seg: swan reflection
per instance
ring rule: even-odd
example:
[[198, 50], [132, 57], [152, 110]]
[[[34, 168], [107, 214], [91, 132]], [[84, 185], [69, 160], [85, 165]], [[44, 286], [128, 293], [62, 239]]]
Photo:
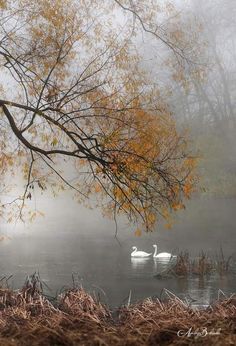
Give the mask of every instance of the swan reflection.
[[154, 257], [153, 259], [155, 272], [159, 272], [159, 273], [164, 271], [171, 267], [175, 262], [175, 258], [171, 257], [172, 258], [156, 258]]
[[149, 265], [150, 259], [147, 257], [139, 258], [135, 257], [131, 257], [131, 263], [132, 269], [136, 270], [139, 269], [143, 269], [148, 263]]

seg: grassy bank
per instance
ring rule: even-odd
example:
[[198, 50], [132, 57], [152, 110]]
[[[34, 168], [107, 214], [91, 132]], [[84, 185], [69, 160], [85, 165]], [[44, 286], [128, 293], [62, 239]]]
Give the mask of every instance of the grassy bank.
[[140, 303], [120, 308], [117, 312], [117, 320], [113, 319], [110, 310], [80, 288], [70, 289], [58, 297], [54, 305], [42, 295], [35, 281], [18, 291], [13, 291], [8, 288], [0, 288], [0, 345], [8, 346], [19, 345], [38, 345], [42, 346], [53, 345], [105, 345], [109, 346], [118, 345], [122, 346], [163, 345], [236, 345], [236, 300], [235, 296], [217, 302], [205, 310], [192, 310], [175, 296], [164, 302], [157, 300], [147, 299]]

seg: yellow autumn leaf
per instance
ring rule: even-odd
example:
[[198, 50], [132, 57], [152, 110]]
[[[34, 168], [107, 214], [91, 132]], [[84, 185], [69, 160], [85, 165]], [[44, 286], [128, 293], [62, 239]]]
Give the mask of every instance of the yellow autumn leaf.
[[167, 223], [164, 225], [165, 229], [171, 229], [172, 227], [172, 223], [168, 222], [170, 223]]
[[51, 146], [56, 146], [58, 143], [58, 139], [55, 137], [54, 137], [51, 143], [53, 145]]
[[185, 209], [185, 205], [182, 203], [173, 203], [172, 205], [172, 209], [176, 211], [183, 209]]
[[101, 192], [101, 188], [100, 184], [96, 183], [94, 187], [94, 191], [97, 193]]
[[140, 237], [142, 235], [142, 231], [140, 229], [136, 229], [135, 234], [134, 232], [135, 236]]

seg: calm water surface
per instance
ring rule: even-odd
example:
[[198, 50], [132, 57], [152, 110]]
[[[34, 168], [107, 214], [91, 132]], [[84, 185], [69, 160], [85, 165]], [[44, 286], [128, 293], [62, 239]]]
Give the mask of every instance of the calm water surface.
[[235, 262], [235, 254], [236, 244], [234, 215], [235, 211], [235, 199], [209, 201], [205, 199], [192, 201], [184, 212], [179, 215], [172, 230], [166, 230], [162, 227], [152, 234], [145, 234], [139, 238], [135, 237], [131, 228], [121, 221], [119, 228], [119, 234], [120, 246], [114, 238], [114, 225], [112, 221], [102, 218], [98, 211], [87, 210], [69, 200], [61, 199], [57, 201], [46, 199], [38, 201], [40, 209], [45, 209], [48, 215], [29, 226], [19, 224], [15, 225], [1, 224], [1, 233], [9, 235], [12, 239], [0, 242], [0, 277], [13, 275], [9, 282], [14, 288], [19, 288], [24, 282], [26, 276], [38, 270], [42, 280], [50, 287], [50, 291], [46, 288], [47, 294], [54, 295], [64, 287], [72, 285], [72, 274], [75, 281], [91, 292], [98, 294], [104, 302], [108, 303], [112, 307], [116, 307], [126, 302], [130, 293], [132, 302], [151, 296], [163, 297], [165, 288], [190, 302], [194, 298], [194, 304], [206, 304], [217, 298], [219, 288], [228, 295], [236, 290], [236, 273], [221, 277], [214, 275], [203, 279], [196, 277], [185, 279], [168, 278], [163, 280], [154, 276], [163, 269], [169, 264], [152, 258], [146, 259], [130, 259], [131, 246], [135, 245], [142, 251], [153, 252], [152, 244], [157, 243], [160, 251], [166, 251], [176, 253], [187, 248], [192, 256], [196, 256], [202, 250], [207, 251], [212, 255], [222, 247], [226, 256], [233, 254]]

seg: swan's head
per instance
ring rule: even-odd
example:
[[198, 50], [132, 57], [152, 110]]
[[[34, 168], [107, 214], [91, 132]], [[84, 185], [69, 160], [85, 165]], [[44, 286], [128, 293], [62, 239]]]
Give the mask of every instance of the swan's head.
[[156, 248], [158, 246], [155, 244], [153, 244], [153, 247]]
[[135, 250], [136, 248], [137, 247], [133, 246], [132, 249]]

